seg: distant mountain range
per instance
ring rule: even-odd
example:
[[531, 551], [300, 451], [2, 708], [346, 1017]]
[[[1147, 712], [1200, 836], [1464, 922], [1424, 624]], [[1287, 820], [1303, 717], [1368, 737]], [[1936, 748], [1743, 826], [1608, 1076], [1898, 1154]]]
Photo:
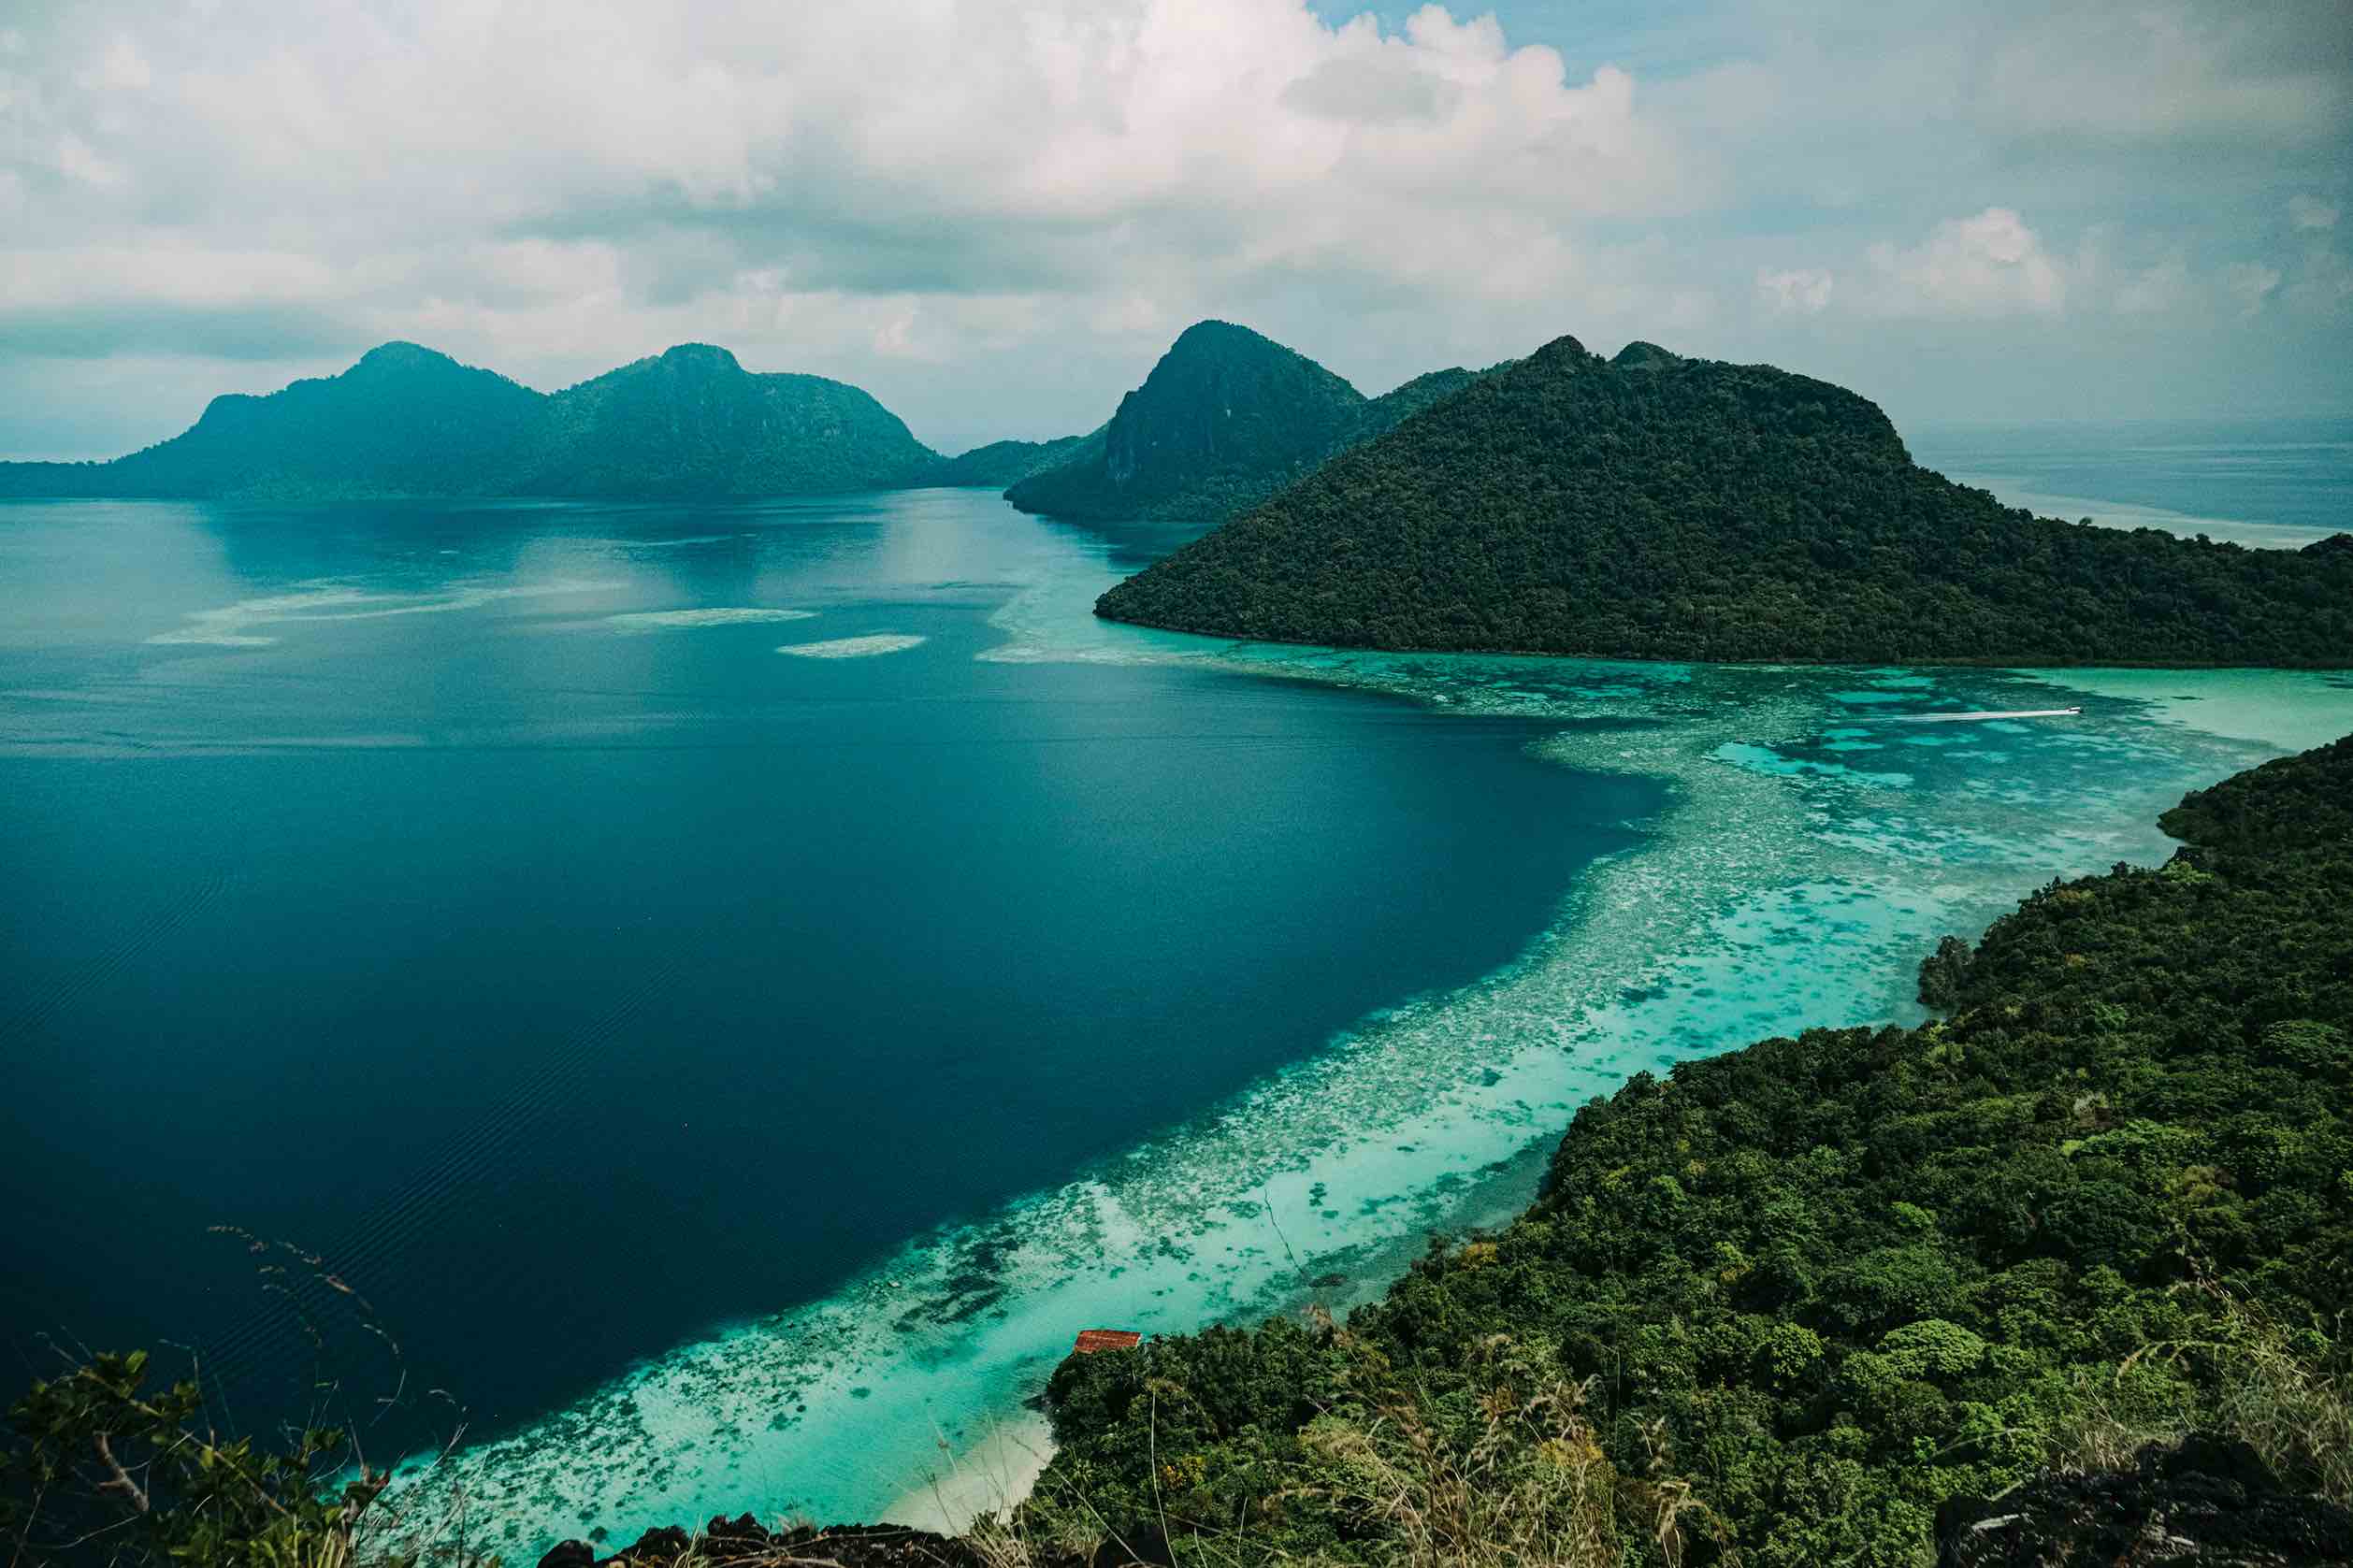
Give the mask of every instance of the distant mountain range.
[[1472, 381], [1474, 373], [1459, 368], [1432, 372], [1378, 398], [1368, 398], [1336, 373], [1245, 327], [1210, 320], [1187, 328], [1103, 428], [1076, 442], [1062, 458], [1011, 483], [1006, 498], [1024, 511], [1085, 520], [1217, 520], [1265, 498], [1336, 453], [1371, 439]]
[[1772, 367], [1693, 360], [1638, 342], [1607, 362], [1564, 337], [1359, 446], [1102, 596], [1098, 614], [1155, 626], [1248, 638], [1397, 649], [1492, 650], [1695, 661], [2353, 666], [2353, 536], [2340, 535], [2293, 554], [2040, 519], [1917, 467], [1883, 411], [1851, 391]]
[[412, 343], [385, 343], [337, 376], [297, 381], [269, 396], [224, 395], [183, 434], [110, 463], [0, 463], [0, 496], [143, 496], [306, 500], [417, 496], [715, 498], [944, 485], [1010, 487], [1024, 509], [1082, 518], [1190, 518], [1213, 521], [1255, 501], [1470, 381], [1467, 371], [1440, 371], [1371, 400], [1321, 367], [1243, 327], [1205, 322], [1186, 331], [1109, 423], [1088, 435], [1044, 441], [1002, 440], [947, 458], [918, 442], [898, 417], [860, 388], [816, 376], [746, 371], [726, 349], [687, 343], [549, 396]]
[[943, 458], [863, 390], [816, 376], [747, 372], [725, 349], [689, 343], [549, 396], [410, 343], [380, 346], [339, 376], [298, 381], [269, 396], [223, 396], [182, 435], [110, 463], [0, 463], [0, 495], [238, 497], [295, 500], [404, 496], [724, 498], [954, 484], [998, 486], [1020, 509], [1082, 520], [1220, 520], [1225, 525], [1102, 596], [1102, 616], [1186, 631], [1339, 645], [1723, 661], [2353, 665], [2353, 535], [2288, 554], [2041, 520], [1917, 467], [1883, 411], [1853, 392], [1775, 368], [1688, 359], [1640, 342], [1605, 362], [1567, 337], [1489, 371], [1441, 370], [1369, 399], [1332, 371], [1247, 328], [1211, 320], [1187, 329], [1100, 429], [1053, 441], [1003, 441]]
[[727, 497], [885, 488], [932, 482], [947, 462], [915, 439], [901, 420], [861, 389], [816, 376], [748, 372], [724, 348], [685, 344], [550, 396], [411, 343], [377, 347], [339, 376], [298, 381], [268, 396], [221, 396], [184, 434], [110, 463], [0, 463], [0, 495], [233, 497], [300, 500], [394, 496]]

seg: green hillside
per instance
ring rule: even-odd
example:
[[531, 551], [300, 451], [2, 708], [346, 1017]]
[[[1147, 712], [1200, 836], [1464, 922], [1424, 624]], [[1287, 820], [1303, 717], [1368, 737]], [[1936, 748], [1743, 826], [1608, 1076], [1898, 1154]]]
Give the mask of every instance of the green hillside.
[[1196, 324], [1178, 338], [1140, 387], [1126, 395], [1109, 424], [1059, 464], [1013, 483], [1006, 498], [1024, 511], [1068, 517], [1108, 520], [1215, 520], [1255, 503], [1311, 471], [1329, 455], [1366, 440], [1471, 381], [1472, 372], [1457, 369], [1428, 374], [1379, 399], [1369, 399], [1325, 367], [1245, 327], [1213, 320]]
[[743, 496], [875, 489], [921, 482], [939, 459], [894, 415], [859, 388], [811, 375], [746, 372], [728, 350], [688, 343], [556, 394], [509, 493], [557, 496]]
[[1156, 626], [1250, 638], [1386, 648], [1477, 649], [1676, 660], [2353, 665], [2353, 539], [2341, 538], [2289, 554], [2040, 520], [1915, 466], [1884, 413], [1853, 392], [1775, 368], [1689, 360], [1638, 343], [1607, 363], [1566, 338], [1471, 384], [1104, 595], [1098, 614]]
[[2341, 1335], [2353, 1269], [2353, 737], [2193, 794], [2163, 822], [2189, 843], [2166, 866], [2051, 885], [1995, 926], [1958, 970], [1953, 1014], [1917, 1029], [1817, 1030], [1636, 1079], [1577, 1114], [1534, 1207], [1496, 1236], [1434, 1248], [1407, 1277], [1342, 1330], [1285, 1319], [1068, 1359], [1052, 1382], [1059, 1450], [1028, 1511], [1038, 1538], [1179, 1535], [1176, 1561], [1603, 1561], [1782, 1568], [1925, 1562], [1940, 1502], [1991, 1495], [2041, 1469], [2122, 1464], [2141, 1443], [2201, 1427], [2248, 1439], [2295, 1489], [2353, 1498], [2353, 1374]]

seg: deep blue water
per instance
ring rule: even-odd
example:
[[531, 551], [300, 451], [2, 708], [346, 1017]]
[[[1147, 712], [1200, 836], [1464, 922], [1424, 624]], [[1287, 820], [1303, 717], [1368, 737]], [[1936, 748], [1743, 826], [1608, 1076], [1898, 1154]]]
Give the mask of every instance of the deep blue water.
[[[517, 1561], [562, 1536], [738, 1511], [923, 1518], [936, 1442], [985, 1451], [1084, 1325], [1171, 1331], [1364, 1297], [1440, 1230], [1513, 1212], [1574, 1107], [1626, 1078], [1800, 1027], [1907, 1017], [1917, 957], [2048, 880], [2167, 854], [2153, 819], [2185, 789], [2353, 728], [2353, 686], [2330, 672], [1753, 670], [1237, 646], [1092, 622], [1093, 596], [1194, 530], [1029, 520], [983, 492], [932, 492], [745, 508], [0, 506], [0, 1200], [10, 1218], [0, 1336], [36, 1368], [43, 1334], [198, 1345], [233, 1426], [285, 1407], [309, 1361], [280, 1279], [325, 1326], [341, 1413], [365, 1415], [398, 1374], [330, 1269], [402, 1340], [408, 1407], [369, 1431], [376, 1459], [444, 1418], [420, 1388], [445, 1384], [471, 1407], [473, 1446], [418, 1485], [423, 1518], [455, 1488]], [[2347, 521], [2353, 447], [2324, 429], [1926, 434], [1915, 453], [2038, 511], [2292, 546]], [[1925, 714], [2080, 707], [2067, 719], [1921, 726]], [[250, 1253], [215, 1222], [312, 1248]]]
[[[1536, 760], [1525, 747], [1558, 726], [1446, 714], [1391, 698], [1184, 667], [984, 660], [1009, 583], [1061, 556], [1152, 548], [1022, 519], [983, 492], [931, 492], [762, 508], [244, 509], [152, 504], [0, 507], [0, 1190], [12, 1252], [0, 1313], [9, 1356], [41, 1367], [45, 1331], [97, 1345], [186, 1343], [203, 1349], [238, 1422], [281, 1408], [308, 1365], [289, 1313], [223, 1224], [298, 1244], [360, 1291], [404, 1346], [412, 1382], [455, 1389], [484, 1434], [697, 1333], [814, 1298], [906, 1239], [1072, 1173], [1218, 1102], [1373, 1010], [1465, 983], [1513, 957], [1595, 856], [1632, 845], [1658, 787]], [[656, 626], [609, 617], [693, 608], [808, 610], [799, 621]], [[878, 636], [925, 640], [866, 657], [781, 657], [778, 645]]]
[[2111, 424], [1952, 427], [1919, 431], [1908, 441], [1916, 461], [2037, 510], [2072, 518], [2082, 513], [2059, 502], [2088, 503], [2092, 515], [2163, 526], [2158, 519], [2138, 516], [2136, 509], [2156, 509], [2193, 524], [2237, 522], [2314, 535], [2353, 528], [2353, 420], [2310, 419], [2257, 423], [2158, 421]]

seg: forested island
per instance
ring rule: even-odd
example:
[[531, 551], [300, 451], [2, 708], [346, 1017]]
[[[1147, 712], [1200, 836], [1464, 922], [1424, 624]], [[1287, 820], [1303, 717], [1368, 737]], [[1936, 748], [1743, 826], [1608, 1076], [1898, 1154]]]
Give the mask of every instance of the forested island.
[[[1923, 993], [1946, 1014], [1920, 1027], [1808, 1031], [1636, 1079], [1576, 1115], [1535, 1205], [1500, 1233], [1444, 1242], [1347, 1325], [1286, 1317], [1070, 1359], [1047, 1389], [1059, 1451], [1028, 1503], [956, 1541], [901, 1531], [766, 1531], [750, 1518], [650, 1534], [618, 1557], [633, 1563], [1289, 1563], [1813, 1564], [1944, 1561], [2173, 1561], [2116, 1551], [2212, 1543], [2212, 1563], [2332, 1563], [2353, 1527], [2353, 1375], [2342, 1322], [2353, 1267], [2353, 736], [2193, 793], [2161, 820], [2185, 845], [2167, 864], [2049, 885], [1970, 947], [1951, 942], [1922, 967]], [[338, 1561], [436, 1521], [381, 1518], [393, 1503], [336, 1432], [312, 1433], [291, 1449], [212, 1436], [195, 1387], [158, 1388], [144, 1358], [100, 1356], [17, 1402], [0, 1486], [0, 1537], [30, 1552], [98, 1532], [117, 1562]], [[548, 1562], [580, 1568], [604, 1554], [569, 1542]]]
[[1140, 625], [1241, 638], [1390, 649], [1477, 650], [1688, 661], [2353, 666], [2353, 535], [2340, 535], [2292, 554], [2041, 519], [1917, 467], [1882, 410], [1849, 390], [1771, 367], [1687, 359], [1638, 342], [1606, 362], [1566, 337], [1444, 398], [1103, 595], [1098, 614]]
[[1104, 427], [1075, 443], [1066, 455], [1011, 484], [1006, 498], [1023, 511], [1079, 519], [1215, 521], [1254, 504], [1312, 471], [1331, 455], [1364, 443], [1471, 382], [1473, 373], [1458, 368], [1430, 372], [1379, 397], [1368, 398], [1334, 371], [1243, 326], [1206, 320], [1185, 330]]

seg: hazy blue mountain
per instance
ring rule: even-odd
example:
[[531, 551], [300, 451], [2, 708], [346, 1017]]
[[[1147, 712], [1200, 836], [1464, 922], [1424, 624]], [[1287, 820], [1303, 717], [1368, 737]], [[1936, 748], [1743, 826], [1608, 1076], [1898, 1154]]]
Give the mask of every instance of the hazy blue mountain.
[[179, 437], [108, 464], [0, 464], [0, 494], [304, 498], [420, 496], [728, 496], [883, 488], [921, 482], [940, 460], [884, 407], [859, 388], [816, 376], [746, 372], [727, 350], [686, 344], [550, 396], [411, 343], [380, 346], [340, 376], [298, 381], [270, 396], [216, 397], [195, 426]]
[[1045, 441], [1004, 440], [989, 443], [942, 460], [928, 475], [927, 483], [950, 486], [983, 486], [1002, 489], [1032, 475], [1067, 461], [1091, 438], [1074, 436]]
[[1916, 466], [1883, 411], [1851, 391], [1772, 367], [1689, 360], [1638, 342], [1608, 363], [1566, 337], [1472, 384], [1105, 593], [1097, 613], [1161, 627], [1309, 643], [1726, 661], [2353, 665], [2353, 540], [2342, 537], [2300, 552], [2268, 551], [2040, 519]]
[[1292, 351], [1238, 324], [1208, 320], [1187, 329], [1156, 365], [1143, 384], [1126, 396], [1109, 424], [1059, 464], [1012, 484], [1006, 498], [1024, 511], [1079, 518], [1218, 519], [1253, 504], [1312, 470], [1332, 454], [1370, 439], [1472, 381], [1473, 373], [1456, 368], [1421, 377], [1379, 399], [1367, 399], [1343, 378]]
[[812, 375], [747, 372], [724, 348], [687, 343], [571, 387], [548, 399], [537, 443], [512, 487], [515, 493], [554, 496], [751, 496], [888, 488], [917, 482], [939, 460], [888, 410], [859, 388]]
[[372, 350], [339, 376], [298, 381], [267, 396], [227, 395], [212, 398], [197, 423], [180, 435], [112, 462], [81, 464], [0, 464], [0, 494], [171, 496], [336, 497], [505, 492], [518, 449], [539, 429], [546, 400], [541, 393], [413, 344], [395, 341]]

